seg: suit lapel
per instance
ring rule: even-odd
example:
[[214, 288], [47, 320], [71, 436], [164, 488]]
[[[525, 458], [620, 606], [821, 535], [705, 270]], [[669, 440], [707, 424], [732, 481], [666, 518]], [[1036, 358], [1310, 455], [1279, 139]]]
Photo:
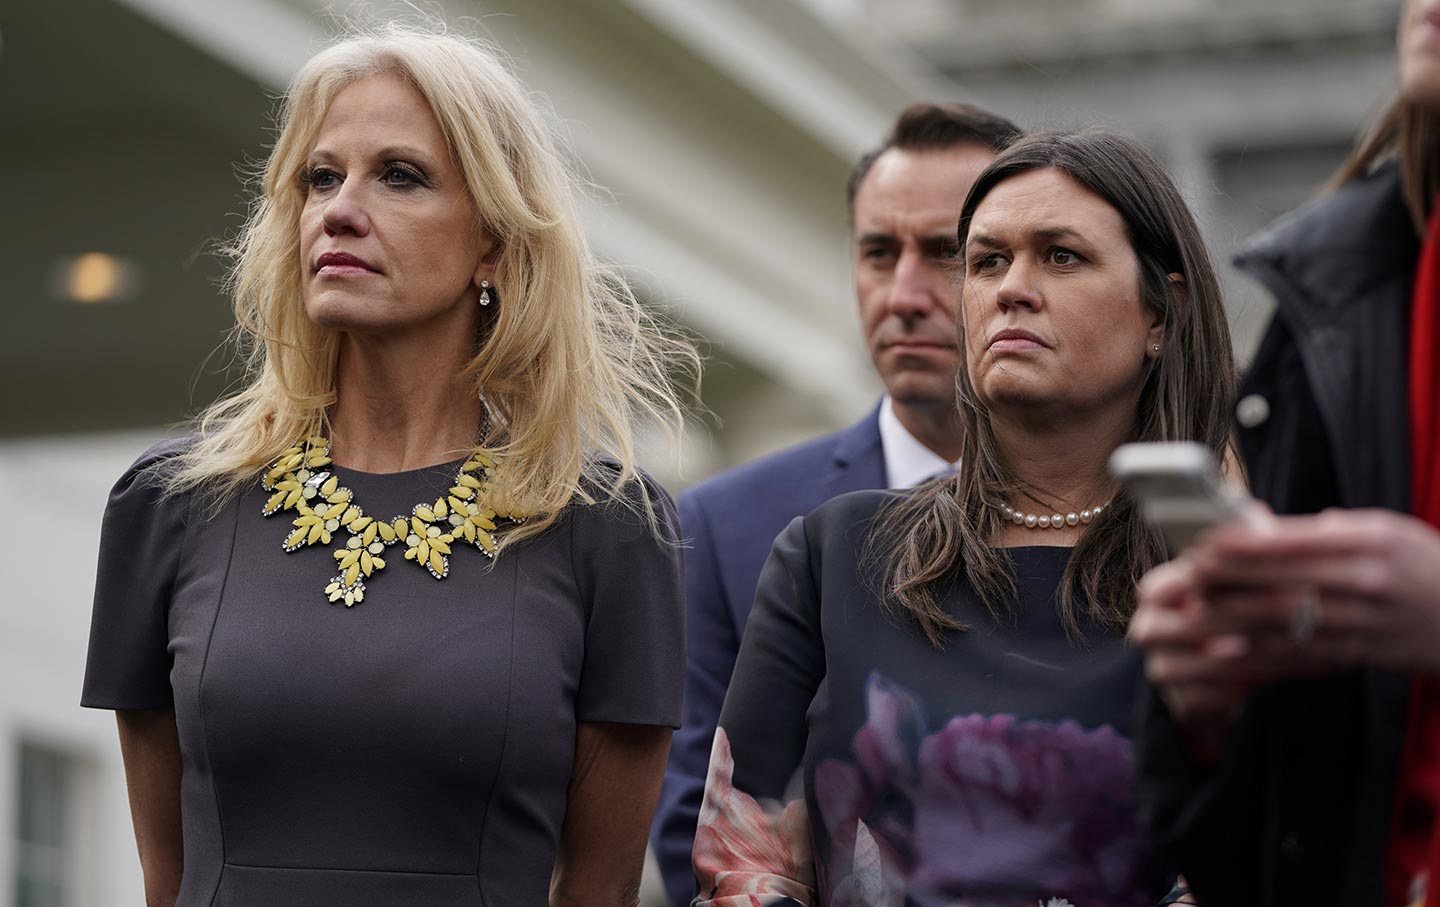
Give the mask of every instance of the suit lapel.
[[863, 489], [884, 489], [887, 485], [886, 470], [879, 429], [879, 403], [867, 416], [839, 435], [833, 450], [831, 468], [821, 476], [819, 485], [820, 499], [827, 500], [840, 494]]

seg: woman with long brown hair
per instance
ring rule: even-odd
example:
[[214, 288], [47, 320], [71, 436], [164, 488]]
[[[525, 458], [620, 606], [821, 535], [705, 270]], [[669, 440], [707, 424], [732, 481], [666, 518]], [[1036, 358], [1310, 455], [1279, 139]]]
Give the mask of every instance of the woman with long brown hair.
[[1145, 578], [1131, 636], [1146, 650], [1146, 671], [1154, 685], [1139, 733], [1142, 802], [1156, 842], [1186, 875], [1202, 905], [1440, 906], [1440, 495], [1440, 98], [1440, 2], [1408, 0], [1398, 34], [1399, 96], [1339, 173], [1331, 191], [1256, 236], [1236, 261], [1273, 291], [1278, 308], [1242, 388], [1238, 436], [1253, 491], [1281, 516], [1255, 524], [1230, 526]]
[[1116, 488], [1105, 467], [1114, 447], [1129, 441], [1195, 440], [1221, 456], [1227, 447], [1233, 377], [1228, 329], [1216, 278], [1195, 222], [1170, 178], [1136, 142], [1110, 133], [1044, 133], [1017, 141], [984, 171], [965, 200], [959, 224], [963, 366], [957, 380], [966, 444], [959, 473], [908, 493], [862, 492], [839, 497], [794, 523], [778, 538], [761, 580], [716, 738], [694, 855], [702, 905], [739, 905], [762, 893], [822, 905], [1018, 905], [1058, 898], [1077, 906], [1153, 903], [1169, 887], [1146, 857], [1131, 797], [1130, 713], [1141, 664], [1123, 640], [1138, 577], [1164, 557], [1161, 542]]

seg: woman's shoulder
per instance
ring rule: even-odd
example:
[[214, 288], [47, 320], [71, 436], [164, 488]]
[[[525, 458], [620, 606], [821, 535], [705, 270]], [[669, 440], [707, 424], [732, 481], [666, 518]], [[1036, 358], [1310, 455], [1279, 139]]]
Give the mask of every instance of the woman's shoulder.
[[197, 440], [195, 434], [163, 439], [152, 445], [139, 455], [121, 475], [115, 484], [112, 495], [132, 490], [146, 490], [154, 492], [163, 492], [179, 457], [189, 450]]
[[867, 489], [846, 493], [830, 499], [817, 507], [803, 518], [806, 535], [813, 537], [853, 536], [857, 529], [867, 530], [885, 507], [903, 499], [904, 491], [885, 489]]
[[845, 493], [830, 499], [818, 506], [806, 517], [807, 521], [817, 526], [832, 523], [860, 519], [868, 519], [876, 515], [886, 504], [900, 500], [905, 492], [899, 490], [885, 489], [865, 489]]
[[173, 538], [187, 531], [199, 509], [194, 494], [172, 492], [179, 457], [193, 446], [196, 438], [188, 436], [163, 440], [149, 447], [130, 464], [112, 486], [106, 504], [102, 537], [102, 552], [107, 538], [111, 545], [118, 544], [133, 551], [143, 538]]
[[678, 520], [672, 496], [662, 484], [644, 469], [633, 467], [628, 472], [619, 461], [608, 457], [597, 457], [585, 468], [569, 516], [579, 523], [603, 523], [614, 529], [647, 530], [671, 541], [678, 539]]
[[845, 493], [822, 503], [808, 514], [795, 518], [775, 542], [778, 550], [804, 551], [812, 564], [835, 560], [858, 563], [872, 528], [886, 506], [901, 499], [903, 492], [881, 489], [871, 489]]

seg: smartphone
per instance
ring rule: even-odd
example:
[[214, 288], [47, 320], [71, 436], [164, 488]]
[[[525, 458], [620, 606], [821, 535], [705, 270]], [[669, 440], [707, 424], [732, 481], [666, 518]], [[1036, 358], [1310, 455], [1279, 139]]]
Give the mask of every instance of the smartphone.
[[1205, 446], [1193, 442], [1128, 443], [1116, 449], [1109, 460], [1109, 468], [1144, 517], [1160, 530], [1172, 555], [1178, 553], [1206, 529], [1231, 520], [1242, 518], [1250, 511], [1251, 499], [1244, 491], [1226, 483], [1212, 454]]

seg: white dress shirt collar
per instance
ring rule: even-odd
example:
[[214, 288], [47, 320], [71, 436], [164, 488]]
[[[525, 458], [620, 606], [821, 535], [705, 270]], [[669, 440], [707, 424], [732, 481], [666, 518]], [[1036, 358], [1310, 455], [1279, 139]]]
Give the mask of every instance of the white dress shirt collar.
[[958, 462], [952, 463], [935, 453], [918, 440], [904, 427], [894, 412], [891, 397], [887, 394], [882, 399], [879, 414], [879, 431], [886, 470], [887, 486], [893, 489], [910, 488], [942, 473], [953, 472], [958, 466]]

